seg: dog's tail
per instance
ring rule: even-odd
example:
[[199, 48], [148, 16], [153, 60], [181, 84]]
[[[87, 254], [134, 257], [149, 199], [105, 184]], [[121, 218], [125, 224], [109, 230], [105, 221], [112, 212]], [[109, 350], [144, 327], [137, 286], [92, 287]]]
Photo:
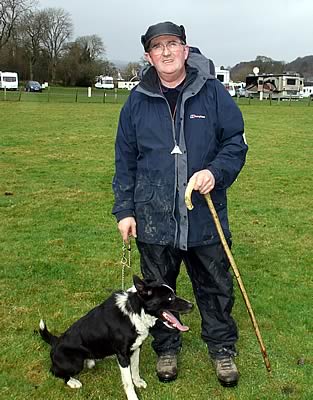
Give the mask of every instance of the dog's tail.
[[39, 325], [39, 332], [43, 340], [52, 346], [54, 346], [57, 342], [58, 341], [58, 337], [50, 333], [47, 328], [45, 323], [41, 318]]

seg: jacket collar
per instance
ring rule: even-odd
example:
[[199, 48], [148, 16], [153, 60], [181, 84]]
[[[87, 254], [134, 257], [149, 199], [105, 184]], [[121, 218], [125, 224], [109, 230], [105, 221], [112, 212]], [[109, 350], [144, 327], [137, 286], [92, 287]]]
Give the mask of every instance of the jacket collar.
[[[144, 92], [145, 91], [155, 94], [160, 94], [160, 81], [157, 73], [155, 67], [151, 66], [144, 72], [144, 73], [140, 82], [137, 89], [142, 88]], [[184, 88], [196, 80], [198, 72], [197, 68], [191, 67], [187, 64], [186, 67], [186, 76], [184, 86], [183, 85]]]

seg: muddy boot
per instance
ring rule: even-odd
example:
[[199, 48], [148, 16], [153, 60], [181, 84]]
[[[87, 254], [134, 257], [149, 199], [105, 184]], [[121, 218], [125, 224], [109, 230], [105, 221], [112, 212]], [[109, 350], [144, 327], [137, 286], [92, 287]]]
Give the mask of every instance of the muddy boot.
[[172, 354], [165, 354], [161, 355], [158, 357], [157, 366], [157, 375], [160, 381], [165, 383], [168, 382], [175, 380], [177, 377], [177, 354], [170, 353]]
[[211, 359], [216, 372], [217, 377], [222, 386], [228, 387], [232, 387], [237, 385], [239, 379], [239, 375], [238, 370], [234, 361], [235, 353], [226, 349], [222, 349], [220, 352], [213, 357]]

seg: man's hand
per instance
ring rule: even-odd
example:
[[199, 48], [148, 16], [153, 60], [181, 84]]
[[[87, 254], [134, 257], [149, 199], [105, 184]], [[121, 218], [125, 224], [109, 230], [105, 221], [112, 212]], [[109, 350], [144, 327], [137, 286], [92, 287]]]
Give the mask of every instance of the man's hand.
[[128, 242], [129, 236], [133, 236], [135, 238], [137, 237], [136, 230], [136, 222], [134, 217], [127, 217], [119, 221], [118, 226], [118, 228], [121, 234], [123, 241], [125, 241], [127, 244]]
[[195, 183], [193, 189], [198, 191], [203, 195], [207, 194], [211, 191], [212, 191], [215, 185], [215, 178], [213, 174], [208, 169], [204, 169], [193, 174], [193, 176], [189, 179], [193, 179]]

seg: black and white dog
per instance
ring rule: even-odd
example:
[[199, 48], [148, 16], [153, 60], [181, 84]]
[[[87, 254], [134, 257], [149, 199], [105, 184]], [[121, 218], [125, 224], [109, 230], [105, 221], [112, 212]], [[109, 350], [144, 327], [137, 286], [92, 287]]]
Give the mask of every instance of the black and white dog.
[[106, 301], [96, 307], [76, 322], [64, 333], [58, 337], [49, 332], [44, 321], [40, 320], [39, 329], [40, 335], [52, 347], [50, 355], [52, 361], [51, 372], [57, 377], [61, 378], [72, 388], [78, 388], [82, 386], [81, 382], [74, 378], [86, 365], [89, 369], [95, 366], [95, 360], [116, 354], [121, 373], [122, 381], [128, 400], [138, 400], [134, 387], [143, 388], [147, 386], [145, 381], [139, 376], [139, 356], [141, 345], [148, 335], [151, 328], [159, 318], [169, 327], [183, 331], [188, 331], [188, 327], [181, 324], [171, 312], [187, 313], [192, 310], [193, 304], [176, 296], [172, 288], [164, 284], [155, 281], [141, 280], [138, 276], [133, 276], [134, 286], [126, 292], [122, 291], [113, 293]]

